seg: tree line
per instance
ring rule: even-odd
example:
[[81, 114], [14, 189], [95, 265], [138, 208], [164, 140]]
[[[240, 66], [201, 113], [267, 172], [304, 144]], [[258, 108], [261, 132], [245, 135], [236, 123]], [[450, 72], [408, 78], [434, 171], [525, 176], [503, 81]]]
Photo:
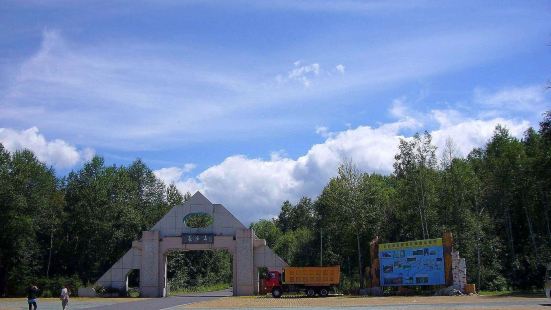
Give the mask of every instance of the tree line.
[[[483, 147], [472, 150], [465, 158], [458, 156], [452, 139], [443, 150], [437, 150], [427, 132], [400, 142], [393, 173], [386, 175], [359, 171], [351, 160], [345, 160], [334, 178], [330, 179], [316, 199], [304, 197], [295, 204], [285, 201], [277, 218], [250, 224], [258, 236], [267, 240], [268, 245], [292, 266], [341, 265], [345, 287], [366, 286], [365, 267], [370, 265], [369, 242], [377, 235], [382, 242], [390, 242], [439, 237], [447, 230], [455, 235], [455, 247], [467, 261], [469, 281], [483, 289], [528, 288], [541, 287], [545, 266], [551, 253], [551, 225], [549, 215], [551, 195], [551, 111], [545, 113], [538, 129], [529, 128], [521, 139], [514, 138], [504, 127], [498, 126], [493, 136]], [[35, 283], [52, 292], [61, 284], [71, 282], [74, 289], [80, 285], [93, 283], [131, 247], [132, 240], [139, 239], [142, 231], [150, 229], [171, 207], [182, 203], [190, 194], [180, 194], [175, 186], [163, 184], [140, 159], [127, 166], [107, 165], [99, 155], [64, 177], [57, 177], [53, 168], [39, 161], [31, 151], [25, 150], [10, 153], [0, 144], [0, 296], [22, 294], [29, 283]], [[184, 253], [170, 253], [169, 272], [173, 289], [182, 289], [228, 282], [231, 275], [231, 259], [227, 253]]]
[[443, 150], [437, 150], [428, 131], [400, 141], [394, 164], [394, 172], [388, 175], [359, 171], [351, 160], [345, 160], [338, 169], [338, 175], [330, 179], [319, 196], [314, 200], [305, 196], [295, 204], [285, 201], [277, 218], [259, 221], [251, 225], [257, 235], [262, 238], [284, 259], [292, 266], [340, 265], [349, 288], [364, 287], [368, 279], [364, 269], [370, 265], [369, 242], [378, 236], [381, 242], [393, 242], [442, 237], [444, 232], [452, 232], [455, 240], [454, 248], [466, 259], [469, 283], [476, 283], [478, 288], [491, 290], [514, 289], [542, 289], [546, 264], [550, 263], [551, 245], [550, 201], [551, 197], [551, 111], [547, 111], [537, 129], [529, 128], [521, 139], [514, 138], [506, 128], [498, 125], [489, 141], [482, 147], [473, 149], [466, 157], [461, 157], [451, 136]]

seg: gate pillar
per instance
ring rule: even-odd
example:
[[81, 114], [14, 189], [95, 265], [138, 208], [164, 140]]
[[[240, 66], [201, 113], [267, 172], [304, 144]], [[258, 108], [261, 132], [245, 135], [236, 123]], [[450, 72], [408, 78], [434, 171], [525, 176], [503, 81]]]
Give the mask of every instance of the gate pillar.
[[234, 285], [233, 290], [234, 296], [243, 296], [252, 295], [255, 293], [254, 286], [254, 271], [253, 248], [254, 235], [251, 229], [237, 229], [235, 237], [236, 239], [235, 248], [235, 252], [233, 260], [234, 265], [233, 272]]
[[159, 231], [144, 231], [142, 235], [142, 254], [141, 259], [140, 282], [140, 291], [143, 297], [158, 297], [162, 296], [161, 288], [159, 286], [160, 282], [159, 265], [160, 256]]

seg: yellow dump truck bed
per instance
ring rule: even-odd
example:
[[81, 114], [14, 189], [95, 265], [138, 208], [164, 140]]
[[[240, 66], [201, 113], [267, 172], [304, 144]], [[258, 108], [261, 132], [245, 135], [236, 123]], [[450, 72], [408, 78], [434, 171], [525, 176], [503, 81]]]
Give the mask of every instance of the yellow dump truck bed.
[[340, 281], [340, 266], [333, 266], [329, 267], [284, 267], [284, 276], [283, 283], [286, 284], [302, 285], [323, 286], [337, 285]]

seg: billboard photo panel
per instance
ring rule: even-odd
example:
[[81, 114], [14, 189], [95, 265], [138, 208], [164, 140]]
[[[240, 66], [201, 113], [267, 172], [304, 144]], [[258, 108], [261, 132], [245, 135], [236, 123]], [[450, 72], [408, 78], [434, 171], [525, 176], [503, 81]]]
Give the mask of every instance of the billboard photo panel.
[[393, 243], [379, 244], [380, 276], [382, 286], [440, 285], [445, 284], [442, 238]]

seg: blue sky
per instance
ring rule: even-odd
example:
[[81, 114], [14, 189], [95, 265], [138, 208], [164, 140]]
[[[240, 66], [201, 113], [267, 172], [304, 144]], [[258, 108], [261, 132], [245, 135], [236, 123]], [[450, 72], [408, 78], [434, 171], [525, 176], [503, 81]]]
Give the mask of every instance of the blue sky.
[[519, 138], [528, 126], [536, 126], [543, 111], [550, 109], [550, 96], [544, 85], [551, 79], [551, 4], [546, 1], [337, 1], [47, 1], [1, 1], [0, 5], [0, 141], [11, 150], [29, 148], [61, 174], [77, 168], [94, 154], [102, 155], [109, 164], [128, 164], [139, 156], [167, 183], [174, 182], [182, 191], [202, 190], [212, 201], [225, 204], [245, 222], [275, 215], [282, 200], [296, 200], [303, 195], [316, 197], [343, 158], [351, 158], [364, 170], [390, 174], [397, 141], [424, 129], [431, 131], [440, 150], [451, 137], [460, 157], [486, 141], [497, 123], [505, 125]]

